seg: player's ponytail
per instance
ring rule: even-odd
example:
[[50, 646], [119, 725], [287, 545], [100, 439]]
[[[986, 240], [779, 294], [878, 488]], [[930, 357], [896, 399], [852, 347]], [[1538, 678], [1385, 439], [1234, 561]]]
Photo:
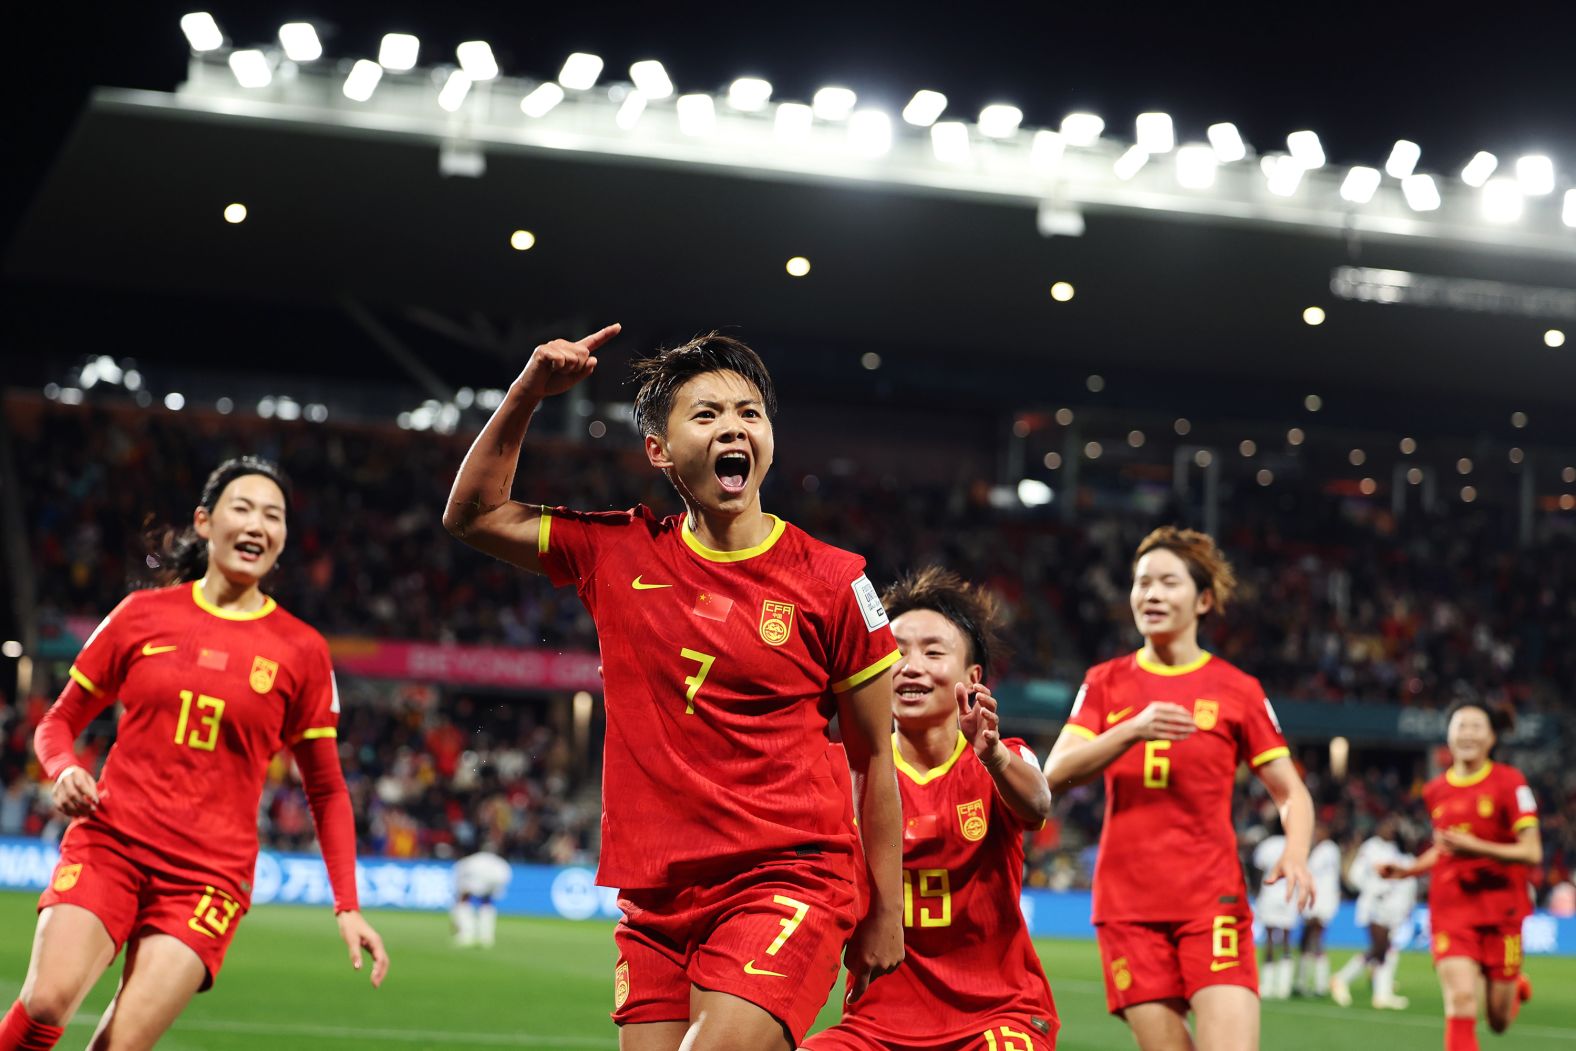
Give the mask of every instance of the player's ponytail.
[[[145, 561], [158, 585], [195, 582], [206, 574], [208, 562], [208, 544], [191, 525], [179, 531], [167, 526], [149, 531], [149, 552]], [[212, 513], [226, 487], [235, 479], [249, 475], [260, 475], [273, 481], [282, 491], [288, 513], [291, 491], [289, 480], [278, 465], [260, 457], [244, 456], [223, 461], [208, 477], [199, 498], [199, 506]]]

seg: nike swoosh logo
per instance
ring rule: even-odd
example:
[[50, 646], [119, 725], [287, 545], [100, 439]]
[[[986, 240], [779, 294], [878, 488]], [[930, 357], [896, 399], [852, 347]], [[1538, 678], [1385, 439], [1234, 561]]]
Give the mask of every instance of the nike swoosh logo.
[[1239, 965], [1240, 961], [1220, 962], [1222, 961], [1211, 961], [1211, 972], [1218, 972]]
[[642, 576], [637, 576], [632, 582], [632, 587], [636, 590], [645, 590], [669, 588], [675, 585], [670, 584], [650, 584], [642, 582]]
[[744, 972], [749, 975], [759, 975], [779, 977], [787, 977], [786, 974], [755, 968], [753, 959], [744, 964]]
[[1132, 707], [1128, 706], [1116, 712], [1107, 714], [1107, 721], [1108, 725], [1112, 725], [1120, 721], [1124, 718], [1132, 711]]
[[173, 651], [179, 648], [175, 645], [161, 646], [155, 646], [151, 644], [144, 644], [141, 651], [142, 655], [147, 656], [151, 656]]

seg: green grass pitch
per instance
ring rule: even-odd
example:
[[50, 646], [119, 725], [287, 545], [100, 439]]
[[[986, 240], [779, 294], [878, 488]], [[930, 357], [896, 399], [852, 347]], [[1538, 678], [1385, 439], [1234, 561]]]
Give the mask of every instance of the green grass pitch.
[[[507, 917], [500, 920], [499, 945], [491, 951], [454, 949], [444, 915], [384, 912], [371, 916], [390, 946], [393, 962], [389, 980], [376, 992], [350, 968], [328, 911], [275, 905], [257, 909], [244, 920], [217, 988], [197, 998], [160, 1046], [169, 1051], [231, 1051], [286, 1047], [296, 1051], [343, 1051], [354, 1048], [449, 1048], [615, 1049], [617, 1032], [607, 1018], [612, 998], [612, 943], [609, 925]], [[1442, 1044], [1440, 997], [1426, 955], [1406, 954], [1400, 973], [1401, 990], [1413, 1003], [1407, 1012], [1376, 1012], [1362, 1006], [1343, 1011], [1322, 999], [1265, 1004], [1262, 1046], [1268, 1051], [1320, 1051], [1339, 1046], [1383, 1046], [1386, 1051], [1436, 1051]], [[1124, 1026], [1107, 1016], [1093, 941], [1042, 940], [1037, 945], [1048, 970], [1062, 1020], [1061, 1051], [1100, 1051], [1133, 1047]], [[1576, 1047], [1576, 958], [1533, 958], [1528, 965], [1537, 993], [1508, 1037], [1498, 1041], [1479, 1029], [1487, 1049]], [[26, 970], [36, 896], [0, 892], [0, 999], [13, 999]], [[87, 1001], [60, 1047], [81, 1048], [113, 991], [118, 963]], [[822, 1026], [836, 1019], [835, 1002], [821, 1015]], [[1357, 990], [1359, 1004], [1366, 999], [1366, 985]]]

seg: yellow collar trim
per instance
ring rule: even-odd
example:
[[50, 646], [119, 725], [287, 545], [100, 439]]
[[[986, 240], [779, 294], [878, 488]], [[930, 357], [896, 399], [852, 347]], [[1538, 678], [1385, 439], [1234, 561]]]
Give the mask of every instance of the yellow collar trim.
[[266, 616], [277, 608], [277, 602], [270, 596], [264, 595], [264, 603], [259, 609], [251, 611], [238, 611], [225, 609], [215, 605], [207, 599], [201, 588], [201, 580], [192, 582], [192, 595], [195, 602], [201, 609], [220, 618], [233, 621], [247, 621], [256, 620]]
[[694, 534], [690, 526], [688, 512], [683, 519], [681, 533], [684, 541], [691, 550], [701, 557], [712, 562], [727, 563], [743, 561], [764, 553], [774, 546], [784, 533], [787, 525], [786, 521], [774, 515], [765, 515], [775, 523], [769, 534], [761, 543], [745, 549], [730, 551], [715, 550], [704, 545]]
[[1147, 656], [1147, 651], [1142, 649], [1137, 652], [1136, 657], [1139, 667], [1148, 672], [1163, 676], [1179, 676], [1188, 674], [1201, 668], [1212, 659], [1212, 654], [1204, 652], [1196, 659], [1186, 664], [1173, 666], [1163, 664]]
[[1494, 763], [1486, 760], [1482, 768], [1474, 774], [1458, 777], [1453, 766], [1447, 770], [1445, 775], [1448, 783], [1455, 787], [1470, 787], [1480, 783], [1486, 778], [1494, 767]]
[[968, 744], [966, 737], [959, 731], [957, 743], [952, 755], [940, 765], [926, 772], [922, 773], [909, 764], [903, 757], [898, 742], [898, 735], [895, 731], [892, 736], [892, 743], [896, 768], [918, 785], [924, 785], [947, 774], [962, 756]]

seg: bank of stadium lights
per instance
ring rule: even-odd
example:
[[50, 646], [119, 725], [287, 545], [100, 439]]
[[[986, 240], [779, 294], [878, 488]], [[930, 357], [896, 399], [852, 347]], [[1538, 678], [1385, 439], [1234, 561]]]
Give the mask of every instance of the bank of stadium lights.
[[840, 86], [827, 86], [818, 90], [813, 97], [811, 105], [815, 117], [822, 120], [835, 122], [847, 119], [851, 114], [857, 102], [856, 93], [851, 89]]
[[1288, 149], [1292, 157], [1306, 170], [1315, 170], [1323, 167], [1326, 162], [1326, 157], [1318, 135], [1310, 130], [1299, 130], [1288, 135], [1287, 140]]
[[773, 87], [769, 81], [755, 77], [740, 77], [733, 81], [728, 90], [727, 101], [731, 108], [739, 111], [753, 113], [765, 110], [771, 99]]
[[192, 50], [201, 53], [218, 49], [224, 44], [224, 37], [212, 15], [207, 12], [193, 12], [183, 16], [180, 21], [180, 26]]
[[629, 67], [629, 76], [637, 91], [648, 100], [654, 101], [667, 98], [674, 94], [674, 86], [662, 63], [654, 59], [636, 61]]
[[1064, 117], [1060, 126], [1060, 132], [1069, 145], [1086, 148], [1094, 146], [1100, 139], [1105, 127], [1104, 119], [1097, 115], [1084, 112], [1075, 112]]
[[773, 126], [775, 139], [784, 145], [793, 146], [802, 144], [810, 138], [815, 114], [810, 106], [802, 103], [787, 102], [778, 105], [775, 112]]
[[1378, 169], [1364, 166], [1354, 166], [1349, 170], [1340, 187], [1340, 196], [1346, 201], [1357, 204], [1365, 204], [1371, 200], [1379, 187], [1382, 175]]
[[1023, 120], [1023, 113], [1018, 107], [1007, 104], [996, 103], [985, 106], [980, 113], [977, 124], [981, 134], [989, 138], [998, 139], [1008, 139], [1016, 134]]
[[941, 93], [929, 89], [917, 91], [903, 109], [901, 116], [906, 123], [918, 127], [929, 127], [937, 121], [946, 109], [947, 97]]
[[592, 53], [574, 52], [567, 57], [559, 73], [557, 81], [565, 89], [576, 91], [588, 90], [595, 85], [604, 67], [604, 59]]
[[454, 113], [460, 109], [472, 85], [472, 79], [462, 70], [451, 71], [438, 95], [437, 101], [440, 108], [447, 112]]
[[355, 62], [346, 78], [342, 90], [345, 97], [355, 102], [366, 102], [371, 98], [382, 76], [383, 68], [379, 63], [365, 58]]
[[932, 150], [937, 160], [947, 164], [960, 165], [967, 164], [971, 154], [971, 146], [969, 128], [964, 123], [952, 121], [940, 121], [930, 127]]
[[892, 124], [887, 114], [878, 110], [856, 110], [850, 117], [848, 123], [848, 141], [853, 150], [862, 157], [873, 158], [881, 157], [890, 151], [892, 143]]
[[1408, 205], [1415, 211], [1424, 212], [1437, 210], [1441, 206], [1442, 200], [1437, 186], [1433, 178], [1426, 174], [1411, 174], [1402, 179], [1403, 195]]
[[499, 68], [489, 42], [481, 40], [461, 42], [456, 48], [456, 56], [461, 69], [472, 82], [482, 82], [491, 80], [499, 76]]
[[1176, 151], [1175, 161], [1177, 182], [1184, 188], [1199, 190], [1208, 189], [1215, 183], [1218, 160], [1215, 150], [1210, 146], [1198, 144], [1185, 144]]
[[228, 58], [228, 64], [237, 82], [244, 88], [255, 89], [265, 87], [272, 82], [273, 76], [271, 65], [266, 55], [262, 51], [254, 49], [242, 49], [231, 52]]
[[1476, 189], [1484, 187], [1498, 166], [1498, 161], [1495, 155], [1486, 151], [1479, 151], [1469, 160], [1460, 173], [1461, 180], [1470, 187]]
[[323, 51], [322, 44], [314, 26], [308, 22], [290, 22], [280, 26], [277, 36], [286, 55], [291, 61], [299, 63], [311, 62], [321, 58]]
[[379, 51], [378, 62], [381, 67], [390, 72], [408, 72], [415, 67], [419, 54], [420, 43], [416, 36], [404, 33], [387, 33], [382, 38]]
[[716, 128], [716, 117], [714, 104], [711, 95], [700, 93], [680, 95], [675, 103], [679, 128], [683, 134], [691, 136], [709, 136]]
[[548, 81], [539, 85], [523, 98], [520, 103], [520, 109], [527, 117], [538, 118], [544, 116], [559, 104], [565, 97], [564, 89], [556, 82]]

